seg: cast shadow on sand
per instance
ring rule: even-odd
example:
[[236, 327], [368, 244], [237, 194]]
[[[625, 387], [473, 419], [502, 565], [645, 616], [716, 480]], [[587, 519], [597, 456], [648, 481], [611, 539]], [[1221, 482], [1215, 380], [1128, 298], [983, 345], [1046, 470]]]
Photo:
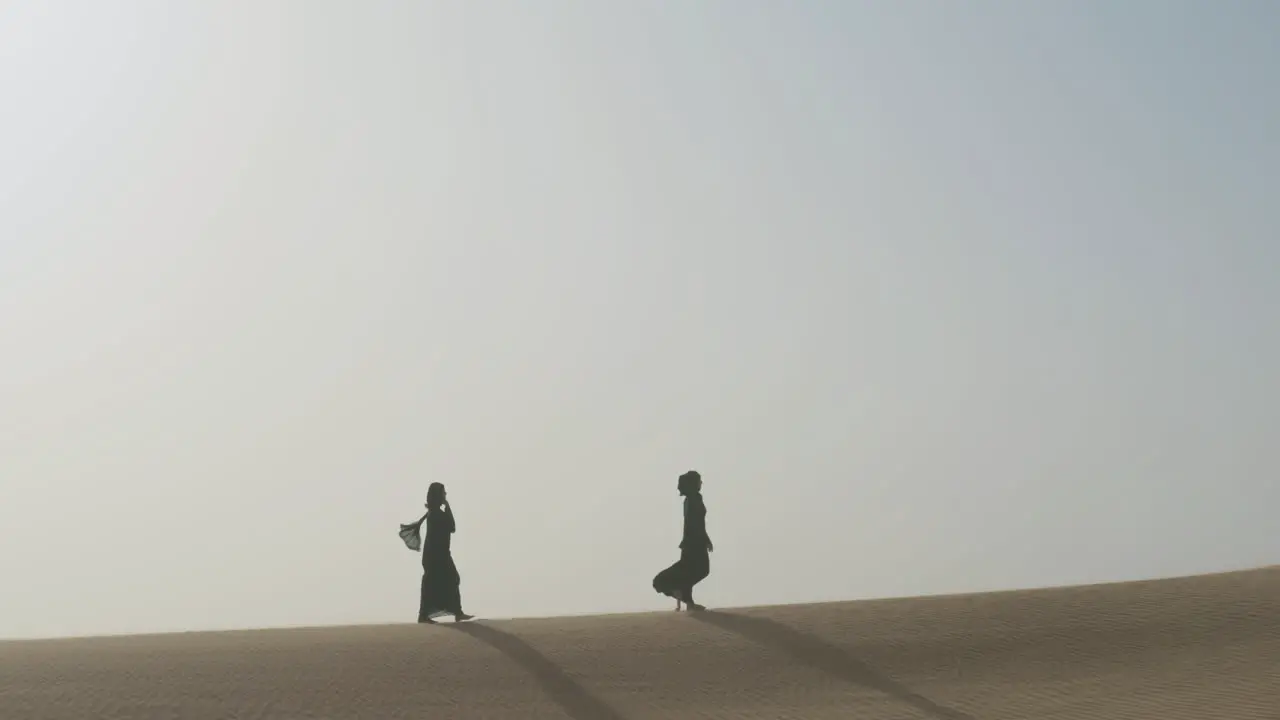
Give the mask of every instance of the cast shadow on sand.
[[520, 638], [485, 625], [476, 623], [460, 623], [445, 626], [468, 635], [495, 648], [531, 674], [543, 688], [549, 697], [561, 706], [567, 715], [574, 720], [626, 720], [624, 716], [590, 693], [534, 648]]
[[873, 669], [837, 646], [805, 634], [768, 619], [708, 610], [688, 615], [693, 618], [760, 644], [786, 653], [802, 663], [844, 681], [876, 690], [941, 720], [976, 720], [973, 716], [938, 704]]

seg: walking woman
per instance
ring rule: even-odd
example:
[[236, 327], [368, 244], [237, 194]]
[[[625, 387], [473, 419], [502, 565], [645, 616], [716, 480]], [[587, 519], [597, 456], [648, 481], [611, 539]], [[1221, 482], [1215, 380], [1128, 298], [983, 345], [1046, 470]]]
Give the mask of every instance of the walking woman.
[[684, 521], [680, 560], [654, 577], [653, 584], [655, 591], [676, 599], [676, 611], [681, 610], [681, 602], [692, 612], [706, 609], [694, 601], [692, 591], [694, 586], [709, 575], [709, 553], [713, 551], [713, 545], [707, 533], [705, 523], [706, 509], [701, 493], [702, 480], [699, 472], [691, 470], [679, 476], [677, 485], [679, 493], [684, 497]]
[[451, 538], [456, 528], [451, 508], [446, 499], [446, 491], [443, 483], [433, 482], [429, 487], [427, 497], [426, 533], [422, 553], [423, 575], [418, 623], [435, 624], [434, 615], [452, 614], [457, 622], [468, 620], [474, 617], [463, 612], [460, 597], [460, 576], [452, 557], [450, 548]]

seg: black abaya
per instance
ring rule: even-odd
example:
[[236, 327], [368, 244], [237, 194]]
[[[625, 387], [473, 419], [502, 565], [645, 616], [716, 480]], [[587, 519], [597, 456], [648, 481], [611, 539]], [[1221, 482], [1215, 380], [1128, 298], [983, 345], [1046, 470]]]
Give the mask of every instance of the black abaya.
[[461, 613], [460, 588], [460, 576], [451, 554], [450, 543], [455, 526], [451, 510], [432, 509], [428, 514], [426, 538], [424, 543], [422, 556], [423, 570], [419, 616], [419, 622], [427, 620], [433, 613], [444, 612], [457, 615]]
[[687, 495], [684, 502], [684, 525], [680, 560], [654, 576], [653, 585], [655, 592], [667, 595], [687, 604], [693, 603], [692, 588], [709, 575], [709, 551], [710, 541], [705, 528], [706, 508], [700, 493], [695, 492]]

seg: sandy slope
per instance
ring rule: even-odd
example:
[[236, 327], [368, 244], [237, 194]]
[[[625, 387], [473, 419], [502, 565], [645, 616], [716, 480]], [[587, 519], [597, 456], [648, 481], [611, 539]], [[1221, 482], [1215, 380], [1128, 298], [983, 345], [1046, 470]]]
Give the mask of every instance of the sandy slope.
[[1261, 570], [1148, 582], [964, 596], [776, 607], [697, 615], [666, 613], [475, 623], [456, 627], [412, 625], [219, 633], [0, 643], [0, 719], [228, 719], [559, 718], [888, 719], [1054, 719], [1280, 720], [1280, 567]]

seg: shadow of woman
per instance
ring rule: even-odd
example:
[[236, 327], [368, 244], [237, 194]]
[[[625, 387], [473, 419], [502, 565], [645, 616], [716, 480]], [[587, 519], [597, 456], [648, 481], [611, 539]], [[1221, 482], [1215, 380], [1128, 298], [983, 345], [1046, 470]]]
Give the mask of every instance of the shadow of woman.
[[523, 640], [513, 635], [482, 624], [474, 623], [463, 623], [444, 626], [465, 634], [489, 645], [505, 655], [532, 675], [552, 700], [559, 704], [572, 720], [626, 720], [624, 716], [589, 692], [538, 651]]
[[810, 636], [768, 619], [715, 611], [689, 613], [689, 617], [735, 634], [762, 645], [774, 648], [790, 655], [797, 661], [844, 681], [877, 690], [941, 720], [976, 720], [971, 715], [938, 704], [868, 666], [837, 646]]

